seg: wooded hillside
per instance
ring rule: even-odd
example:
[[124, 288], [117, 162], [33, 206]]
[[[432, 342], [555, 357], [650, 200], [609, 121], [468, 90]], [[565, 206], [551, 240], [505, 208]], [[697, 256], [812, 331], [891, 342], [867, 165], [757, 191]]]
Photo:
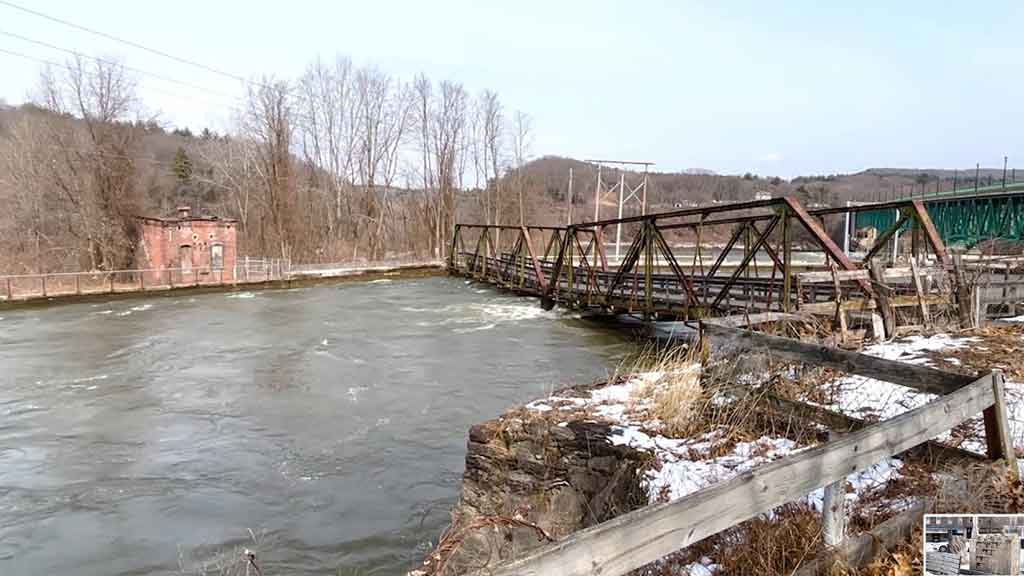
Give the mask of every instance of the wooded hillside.
[[[315, 59], [299, 79], [264, 78], [250, 81], [227, 134], [167, 128], [143, 114], [134, 79], [120, 63], [98, 59], [69, 61], [66, 66], [43, 68], [33, 103], [0, 110], [0, 273], [112, 270], [129, 266], [138, 244], [135, 216], [169, 216], [179, 204], [191, 206], [193, 213], [239, 220], [239, 255], [287, 258], [297, 262], [327, 262], [441, 255], [455, 222], [565, 224], [570, 168], [573, 175], [573, 222], [593, 220], [597, 165], [553, 155], [530, 160], [533, 129], [529, 115], [507, 111], [494, 91], [472, 95], [457, 82], [435, 82], [422, 75], [407, 80], [340, 58], [330, 63]], [[764, 175], [717, 175], [700, 169], [671, 174], [653, 167], [648, 177], [648, 210], [652, 212], [711, 203], [745, 201], [764, 196], [794, 195], [810, 207], [950, 190], [956, 177], [951, 170], [871, 169], [854, 174], [799, 177], [790, 181]], [[638, 187], [643, 175], [606, 166], [602, 170], [605, 191], [624, 174], [628, 188]], [[600, 218], [616, 217], [618, 192], [603, 196]], [[1000, 180], [1001, 170], [982, 170], [982, 183]], [[973, 169], [956, 175], [962, 185], [973, 181]], [[639, 212], [636, 204], [625, 208], [626, 216]]]

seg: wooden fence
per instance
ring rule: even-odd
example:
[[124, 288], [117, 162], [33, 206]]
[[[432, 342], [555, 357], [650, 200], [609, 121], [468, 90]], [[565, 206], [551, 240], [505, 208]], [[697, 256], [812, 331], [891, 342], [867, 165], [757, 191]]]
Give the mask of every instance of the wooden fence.
[[[970, 377], [773, 336], [704, 323], [703, 336], [730, 348], [763, 350], [788, 360], [820, 365], [912, 387], [927, 392], [943, 394], [938, 399], [896, 417], [853, 431], [826, 443], [754, 469], [675, 501], [650, 505], [589, 528], [494, 569], [495, 576], [525, 575], [546, 576], [622, 575], [754, 517], [801, 498], [818, 489], [837, 490], [849, 474], [861, 471], [883, 460], [916, 447], [980, 413], [984, 413], [989, 458], [1006, 460], [1010, 470], [1017, 470], [1003, 394], [1003, 374], [997, 371]], [[843, 521], [834, 517], [826, 523]]]
[[[932, 328], [936, 307], [956, 307], [956, 284], [945, 269], [937, 266], [920, 268], [912, 262], [910, 266], [885, 268], [874, 262], [870, 269], [848, 271], [814, 271], [795, 274], [798, 293], [805, 297], [798, 299], [796, 309], [801, 312], [831, 316], [835, 321], [835, 330], [840, 342], [846, 341], [849, 335], [871, 336], [875, 339], [890, 338], [909, 331]], [[852, 291], [851, 282], [859, 280], [872, 282], [877, 297], [866, 299]], [[867, 320], [868, 330], [848, 330], [853, 315]], [[815, 293], [827, 293], [829, 299], [822, 301], [815, 297]]]

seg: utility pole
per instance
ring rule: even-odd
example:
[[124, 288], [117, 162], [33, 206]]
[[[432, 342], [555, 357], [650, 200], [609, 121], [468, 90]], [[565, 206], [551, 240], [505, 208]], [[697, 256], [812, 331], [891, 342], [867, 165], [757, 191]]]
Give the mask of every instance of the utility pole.
[[1007, 162], [1008, 158], [1005, 154], [1004, 157], [1004, 164], [1002, 176], [1002, 187], [1005, 191], [1006, 185], [1006, 180]]
[[566, 219], [567, 226], [572, 224], [572, 213], [573, 191], [573, 169], [571, 166], [569, 169], [569, 175], [567, 197], [566, 215], [567, 221]]
[[[589, 159], [583, 161], [597, 165], [597, 178], [594, 196], [595, 200], [595, 222], [600, 221], [600, 208], [602, 196], [618, 192], [618, 219], [622, 218], [624, 214], [624, 208], [627, 203], [634, 202], [639, 203], [641, 216], [646, 214], [647, 191], [649, 167], [654, 164], [650, 162], [622, 161], [618, 160], [601, 160]], [[603, 164], [609, 164], [619, 171], [619, 181], [611, 186], [605, 186], [602, 177], [602, 168]], [[631, 166], [643, 166], [642, 178], [639, 184], [634, 187], [631, 183], [627, 190], [626, 169]], [[615, 258], [621, 257], [621, 222], [616, 227]]]
[[954, 169], [954, 174], [953, 191], [955, 195], [958, 183], [958, 169]]
[[976, 163], [976, 169], [974, 187], [974, 191], [976, 195], [978, 191], [979, 180], [980, 168], [980, 163]]

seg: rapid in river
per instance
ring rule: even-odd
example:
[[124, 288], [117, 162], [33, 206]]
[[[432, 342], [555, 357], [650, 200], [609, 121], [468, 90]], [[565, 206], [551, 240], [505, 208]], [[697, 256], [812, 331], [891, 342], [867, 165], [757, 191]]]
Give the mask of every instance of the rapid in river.
[[400, 574], [413, 567], [442, 533], [460, 488], [468, 427], [561, 386], [604, 377], [631, 348], [626, 338], [561, 311], [542, 312], [537, 301], [514, 297], [450, 277], [349, 283], [278, 291], [188, 294], [0, 310], [0, 574], [99, 576], [196, 573], [243, 546], [257, 550], [265, 576], [309, 574]]

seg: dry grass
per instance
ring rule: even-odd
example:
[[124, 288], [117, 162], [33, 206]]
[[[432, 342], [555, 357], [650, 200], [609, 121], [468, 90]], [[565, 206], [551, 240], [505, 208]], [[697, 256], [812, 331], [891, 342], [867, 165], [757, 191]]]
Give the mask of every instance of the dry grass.
[[758, 518], [745, 523], [723, 535], [719, 549], [727, 553], [719, 554], [720, 574], [741, 574], [753, 576], [763, 576], [789, 574], [804, 562], [814, 557], [821, 542], [820, 514], [804, 505], [788, 504], [776, 510], [773, 519]]
[[621, 381], [628, 375], [642, 374], [660, 374], [658, 379], [649, 378], [634, 391], [633, 406], [646, 410], [645, 419], [651, 422], [657, 433], [674, 438], [695, 438], [715, 432], [717, 440], [709, 455], [714, 456], [729, 452], [737, 442], [752, 441], [765, 436], [786, 437], [803, 444], [814, 444], [820, 440], [820, 431], [788, 417], [783, 417], [770, 411], [766, 400], [769, 394], [795, 399], [820, 399], [821, 382], [831, 378], [831, 373], [820, 370], [799, 371], [790, 376], [785, 376], [780, 364], [763, 354], [752, 353], [744, 355], [741, 362], [735, 357], [711, 358], [706, 348], [679, 347], [664, 349], [649, 347], [620, 366], [613, 377], [614, 381]]
[[663, 434], [674, 437], [685, 437], [694, 433], [694, 427], [699, 420], [701, 409], [706, 400], [701, 385], [701, 375], [702, 371], [700, 363], [694, 360], [694, 349], [679, 347], [665, 352], [656, 356], [654, 362], [646, 363], [647, 372], [661, 375], [655, 379], [647, 379], [634, 394], [634, 401], [647, 401], [650, 415], [661, 423]]

